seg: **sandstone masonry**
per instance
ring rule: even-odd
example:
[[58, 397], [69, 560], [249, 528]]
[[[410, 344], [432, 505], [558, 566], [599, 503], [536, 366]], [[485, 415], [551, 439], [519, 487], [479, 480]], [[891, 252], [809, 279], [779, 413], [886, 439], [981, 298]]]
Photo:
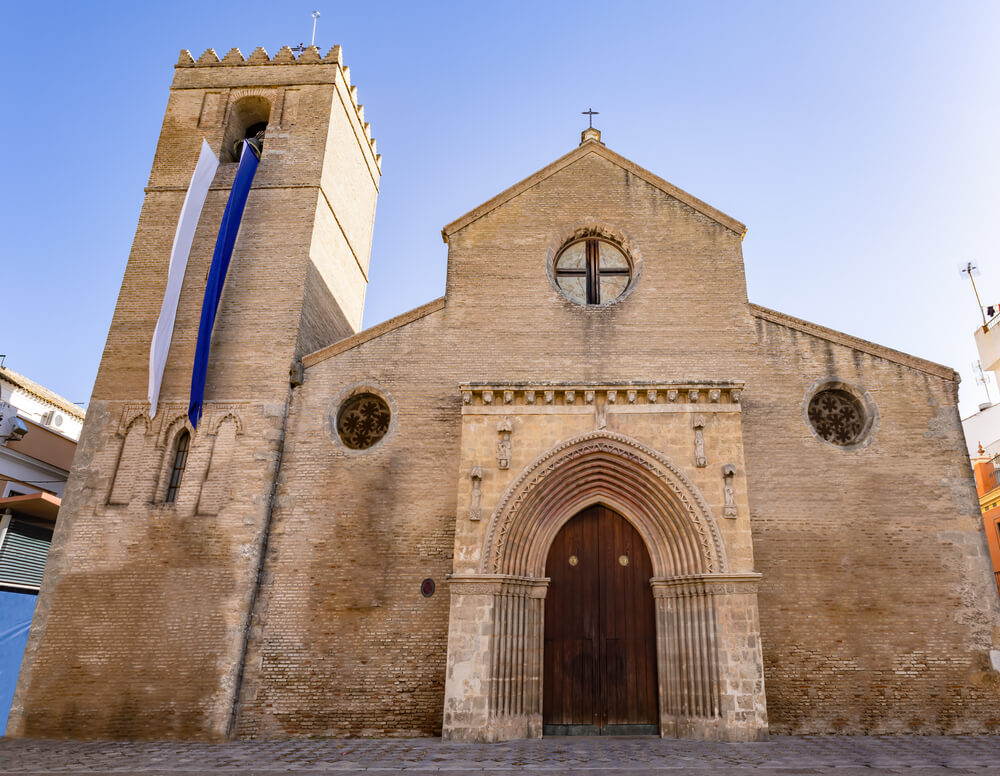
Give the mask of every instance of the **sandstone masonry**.
[[[594, 129], [569, 153], [443, 229], [449, 250], [446, 295], [394, 320], [359, 333], [381, 161], [338, 46], [328, 53], [227, 55], [180, 56], [133, 248], [53, 545], [8, 730], [19, 736], [184, 739], [442, 735], [448, 739], [489, 741], [544, 735], [545, 618], [568, 615], [546, 610], [548, 547], [573, 515], [596, 503], [617, 511], [637, 529], [652, 561], [659, 733], [666, 736], [735, 741], [782, 733], [986, 732], [1000, 724], [1000, 680], [988, 652], [1000, 647], [1000, 613], [956, 405], [957, 377], [953, 370], [748, 303], [741, 248], [745, 226], [608, 149]], [[204, 420], [192, 430], [183, 414], [206, 272], [235, 165], [225, 157], [233, 140], [255, 120], [267, 121], [264, 149], [214, 329]], [[156, 418], [147, 415], [146, 367], [176, 221], [203, 136], [223, 158], [194, 241]], [[587, 240], [612, 245], [628, 258], [628, 282], [618, 298], [582, 305], [560, 289], [565, 246]], [[392, 415], [380, 441], [362, 450], [349, 446], [337, 432], [347, 397], [374, 396]], [[834, 443], [816, 420], [822, 398], [857, 411], [855, 437]], [[193, 443], [176, 502], [164, 499], [176, 440], [187, 429]]]

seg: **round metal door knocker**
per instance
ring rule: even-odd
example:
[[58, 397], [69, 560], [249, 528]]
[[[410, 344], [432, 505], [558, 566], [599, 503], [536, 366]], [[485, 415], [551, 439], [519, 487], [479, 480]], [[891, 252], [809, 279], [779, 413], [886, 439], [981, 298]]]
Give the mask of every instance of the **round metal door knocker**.
[[619, 564], [623, 567], [629, 565], [629, 557], [626, 555], [620, 555], [618, 559]]
[[435, 593], [435, 585], [434, 580], [430, 578], [427, 578], [422, 581], [420, 590], [423, 596], [429, 598]]
[[569, 565], [574, 567], [578, 565], [579, 561], [578, 557], [575, 555], [571, 555], [568, 560], [569, 564]]

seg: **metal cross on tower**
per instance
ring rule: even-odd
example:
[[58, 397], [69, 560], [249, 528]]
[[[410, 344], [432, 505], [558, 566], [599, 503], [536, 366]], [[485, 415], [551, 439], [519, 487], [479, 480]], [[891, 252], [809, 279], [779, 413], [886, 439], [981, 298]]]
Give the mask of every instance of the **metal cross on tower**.
[[584, 115], [588, 115], [589, 119], [589, 128], [593, 128], [592, 121], [594, 115], [599, 115], [599, 112], [596, 112], [589, 108], [588, 107], [588, 111], [580, 112]]

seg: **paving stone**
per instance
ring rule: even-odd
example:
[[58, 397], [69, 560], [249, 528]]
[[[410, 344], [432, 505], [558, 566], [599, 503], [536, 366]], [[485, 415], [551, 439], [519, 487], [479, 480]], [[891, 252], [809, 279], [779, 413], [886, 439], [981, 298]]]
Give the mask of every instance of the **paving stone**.
[[114, 743], [0, 739], [0, 774], [100, 774], [141, 773], [150, 776], [193, 776], [199, 774], [337, 773], [388, 776], [399, 774], [518, 774], [544, 771], [547, 776], [576, 776], [593, 773], [603, 776], [644, 776], [648, 774], [771, 774], [775, 776], [904, 774], [908, 776], [932, 776], [1000, 773], [1000, 736], [928, 737], [799, 737], [781, 736], [764, 743], [727, 744], [648, 738], [551, 738], [492, 744], [453, 744], [433, 738], [401, 740], [339, 739], [211, 744], [189, 743]]

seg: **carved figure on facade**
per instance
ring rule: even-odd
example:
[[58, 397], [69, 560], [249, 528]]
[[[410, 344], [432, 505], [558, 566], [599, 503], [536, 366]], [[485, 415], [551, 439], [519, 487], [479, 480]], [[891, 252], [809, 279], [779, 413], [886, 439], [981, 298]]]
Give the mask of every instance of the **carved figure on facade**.
[[692, 426], [694, 430], [695, 462], [696, 467], [703, 468], [707, 466], [707, 459], [705, 451], [704, 433], [703, 433], [706, 422], [704, 415], [698, 414], [692, 418]]
[[479, 521], [481, 518], [481, 493], [482, 495], [481, 485], [483, 477], [483, 471], [482, 467], [477, 466], [472, 468], [469, 475], [471, 480], [472, 486], [471, 498], [469, 512], [469, 519], [473, 521]]
[[509, 418], [506, 417], [496, 425], [499, 436], [497, 451], [497, 461], [499, 469], [509, 469], [512, 455], [512, 447], [511, 436], [513, 428]]
[[731, 464], [727, 464], [722, 467], [722, 471], [724, 480], [724, 503], [723, 516], [729, 518], [737, 518], [737, 509], [735, 501], [735, 490], [733, 484], [733, 480], [735, 473], [735, 466]]

